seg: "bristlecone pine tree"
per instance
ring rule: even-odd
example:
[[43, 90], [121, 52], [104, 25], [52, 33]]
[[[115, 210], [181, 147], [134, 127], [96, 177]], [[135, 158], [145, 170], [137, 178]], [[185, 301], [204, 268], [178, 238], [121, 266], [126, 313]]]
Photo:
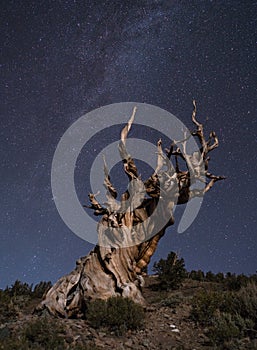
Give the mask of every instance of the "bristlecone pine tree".
[[[157, 166], [151, 177], [143, 182], [140, 178], [137, 168], [133, 159], [128, 153], [126, 147], [126, 139], [133, 122], [136, 111], [136, 106], [127, 124], [122, 130], [119, 150], [124, 166], [124, 170], [129, 180], [129, 188], [122, 194], [120, 203], [116, 200], [117, 192], [111, 181], [106, 163], [104, 160], [104, 169], [105, 177], [104, 184], [107, 190], [107, 202], [105, 206], [98, 202], [95, 194], [89, 194], [90, 208], [94, 210], [94, 214], [103, 216], [97, 226], [98, 236], [98, 243], [90, 253], [77, 261], [75, 270], [58, 280], [48, 292], [36, 310], [41, 311], [46, 309], [53, 315], [64, 317], [81, 317], [85, 315], [86, 305], [90, 299], [106, 299], [113, 296], [129, 297], [136, 302], [143, 304], [144, 299], [141, 293], [141, 287], [143, 283], [142, 271], [147, 267], [160, 239], [164, 234], [167, 227], [174, 224], [173, 211], [175, 204], [184, 204], [194, 197], [202, 197], [217, 181], [225, 178], [211, 174], [208, 169], [209, 159], [208, 153], [218, 146], [218, 139], [215, 133], [211, 132], [207, 141], [204, 135], [203, 125], [196, 120], [196, 104], [193, 100], [194, 108], [192, 115], [192, 121], [196, 129], [179, 141], [173, 141], [170, 147], [163, 152], [161, 139], [157, 145]], [[190, 137], [196, 137], [201, 146], [199, 151], [195, 151], [191, 154], [187, 154], [187, 143]], [[180, 162], [185, 163], [186, 170], [180, 170]], [[200, 182], [204, 184], [200, 189], [195, 185]], [[172, 159], [176, 161], [172, 167]], [[161, 227], [160, 222], [164, 223]]]

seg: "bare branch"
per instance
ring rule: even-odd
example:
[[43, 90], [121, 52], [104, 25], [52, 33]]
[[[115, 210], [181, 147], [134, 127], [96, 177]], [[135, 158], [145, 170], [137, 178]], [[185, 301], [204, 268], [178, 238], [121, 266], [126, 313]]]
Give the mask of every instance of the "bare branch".
[[125, 145], [126, 140], [132, 124], [134, 121], [135, 116], [137, 109], [136, 105], [133, 109], [132, 115], [131, 116], [128, 122], [124, 128], [122, 129], [121, 134], [121, 142]]
[[105, 188], [106, 188], [114, 199], [118, 198], [117, 197], [117, 191], [113, 185], [112, 184], [110, 180], [109, 169], [108, 169], [106, 161], [105, 156], [103, 156], [104, 168], [104, 175], [105, 173], [104, 184]]
[[[208, 152], [209, 152], [218, 147], [219, 144], [218, 139], [215, 132], [213, 131], [210, 134], [208, 142], [207, 140]], [[212, 140], [214, 141], [212, 145], [210, 145], [210, 144]]]
[[95, 194], [89, 193], [88, 196], [91, 203], [91, 206], [84, 205], [83, 207], [84, 207], [95, 210], [94, 211], [94, 215], [103, 215], [108, 213], [108, 210], [101, 205], [95, 198], [99, 193]]
[[164, 164], [164, 158], [162, 148], [162, 141], [160, 138], [157, 144], [157, 166], [155, 170], [155, 174], [159, 174], [158, 173], [162, 168]]
[[130, 180], [137, 178], [138, 178], [138, 174], [136, 166], [133, 159], [132, 158], [128, 153], [126, 147], [126, 139], [134, 119], [137, 108], [138, 107], [134, 107], [133, 110], [132, 114], [128, 122], [121, 132], [121, 140], [119, 144], [119, 152], [124, 164], [124, 169], [128, 176]]

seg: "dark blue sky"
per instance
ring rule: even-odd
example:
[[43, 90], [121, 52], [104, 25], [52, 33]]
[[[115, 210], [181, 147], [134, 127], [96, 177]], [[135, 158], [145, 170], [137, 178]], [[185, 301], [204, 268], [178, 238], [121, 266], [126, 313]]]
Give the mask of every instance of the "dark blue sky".
[[[184, 257], [188, 269], [252, 273], [256, 271], [257, 232], [256, 227], [256, 185], [257, 169], [256, 140], [257, 124], [256, 73], [257, 61], [256, 56], [257, 36], [256, 1], [112, 1], [33, 1], [19, 2], [11, 0], [0, 4], [2, 53], [0, 66], [1, 130], [1, 169], [0, 288], [19, 279], [33, 284], [41, 280], [54, 280], [73, 269], [77, 258], [87, 254], [91, 246], [71, 232], [61, 220], [53, 202], [50, 181], [51, 163], [56, 146], [66, 129], [82, 115], [98, 107], [117, 102], [133, 101], [144, 102], [158, 106], [171, 112], [190, 128], [190, 121], [193, 97], [198, 101], [199, 116], [209, 130], [214, 129], [219, 136], [220, 146], [212, 155], [211, 172], [228, 176], [226, 181], [218, 183], [205, 197], [199, 215], [190, 228], [183, 234], [177, 234], [177, 224], [170, 228], [161, 242], [153, 260], [158, 260], [174, 250]], [[83, 183], [77, 183], [78, 188], [83, 188]]]

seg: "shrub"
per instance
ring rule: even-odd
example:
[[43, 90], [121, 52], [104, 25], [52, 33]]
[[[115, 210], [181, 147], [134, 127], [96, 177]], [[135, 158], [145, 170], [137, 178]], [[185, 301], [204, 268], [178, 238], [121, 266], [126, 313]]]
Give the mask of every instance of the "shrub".
[[185, 268], [184, 258], [178, 259], [176, 253], [172, 252], [170, 254], [169, 252], [167, 259], [160, 259], [159, 262], [155, 262], [153, 266], [153, 270], [158, 273], [160, 282], [159, 287], [162, 289], [176, 289], [181, 285], [183, 281], [187, 276], [187, 272]]
[[221, 344], [234, 338], [236, 338], [243, 334], [239, 327], [236, 323], [231, 314], [225, 313], [223, 313], [214, 318], [208, 334], [211, 341], [215, 344]]
[[255, 337], [257, 329], [257, 285], [254, 283], [249, 283], [246, 287], [242, 287], [238, 292], [232, 291], [223, 292], [203, 291], [197, 294], [192, 300], [191, 318], [198, 323], [209, 328], [209, 336], [212, 342], [217, 345], [223, 344], [222, 347], [227, 342], [233, 346], [235, 339], [239, 339], [245, 337]]
[[221, 272], [220, 272], [216, 274], [215, 274], [210, 271], [209, 270], [206, 274], [205, 279], [205, 281], [212, 282], [221, 283], [223, 282], [225, 278], [223, 273]]
[[23, 333], [24, 340], [30, 344], [33, 345], [32, 348], [41, 347], [46, 350], [63, 350], [64, 346], [64, 341], [60, 334], [64, 332], [63, 328], [62, 328], [58, 322], [53, 320], [49, 318], [40, 318], [36, 320], [29, 323], [24, 330]]
[[241, 288], [237, 295], [238, 311], [242, 317], [252, 320], [254, 322], [254, 326], [257, 330], [257, 285], [254, 283], [250, 283], [245, 286], [245, 287]]
[[176, 308], [176, 306], [177, 306], [181, 303], [182, 299], [182, 295], [180, 294], [174, 294], [176, 295], [171, 295], [167, 297], [161, 301], [161, 305], [164, 306], [172, 308]]
[[191, 318], [197, 323], [201, 324], [202, 325], [208, 325], [212, 324], [212, 319], [213, 321], [214, 316], [222, 302], [223, 297], [221, 293], [220, 292], [216, 292], [203, 290], [194, 296], [192, 300]]
[[216, 274], [215, 277], [215, 282], [216, 282], [220, 283], [224, 281], [225, 277], [223, 273], [220, 272]]
[[243, 274], [238, 275], [229, 273], [227, 273], [226, 277], [224, 280], [224, 284], [225, 288], [231, 291], [239, 291], [242, 287], [246, 286], [249, 281], [249, 277], [248, 277]]
[[246, 335], [246, 331], [253, 326], [252, 320], [247, 319], [243, 319], [240, 315], [236, 314], [233, 315], [229, 313], [222, 313], [213, 319], [212, 325], [209, 329], [209, 334], [208, 332], [209, 337], [213, 344], [219, 345], [228, 343], [232, 345], [235, 344], [232, 340], [238, 340]]
[[87, 306], [86, 317], [92, 327], [97, 328], [98, 328], [104, 325], [108, 313], [107, 308], [107, 303], [105, 300], [97, 299], [98, 300], [91, 301]]
[[131, 299], [119, 297], [111, 297], [107, 301], [101, 300], [96, 300], [89, 303], [87, 307], [87, 311], [86, 315], [87, 319], [92, 327], [97, 328], [104, 326], [106, 326], [117, 334], [121, 334], [130, 329], [136, 329], [142, 327], [144, 319], [144, 312], [142, 306], [134, 303]]
[[215, 274], [210, 271], [209, 270], [206, 274], [205, 279], [206, 281], [211, 282], [215, 282], [216, 278]]
[[52, 286], [52, 283], [50, 281], [46, 282], [42, 282], [41, 280], [41, 282], [37, 284], [34, 288], [33, 293], [33, 297], [40, 298], [42, 298], [48, 291]]
[[11, 297], [8, 292], [0, 290], [0, 311], [1, 309], [0, 316], [0, 322], [11, 321], [9, 320], [15, 319], [18, 314], [18, 308], [15, 302], [15, 298]]
[[28, 285], [27, 283], [22, 283], [21, 281], [17, 280], [16, 280], [14, 284], [10, 287], [7, 287], [5, 291], [6, 292], [8, 292], [10, 296], [14, 297], [17, 296], [31, 296], [32, 292], [32, 285]]
[[40, 318], [30, 322], [23, 328], [15, 330], [15, 333], [11, 333], [11, 331], [6, 327], [0, 334], [0, 349], [9, 350], [63, 350], [65, 347], [65, 343], [61, 335], [63, 331], [62, 327], [59, 325], [58, 321], [55, 321], [49, 318]]
[[28, 350], [32, 349], [35, 350], [42, 350], [42, 348], [37, 347], [31, 348], [28, 342], [27, 342], [23, 339], [17, 338], [13, 336], [14, 337], [9, 337], [5, 339], [0, 339], [0, 349], [3, 350]]
[[250, 283], [254, 283], [257, 284], [257, 274], [254, 274], [250, 276], [249, 277], [248, 279]]
[[192, 270], [189, 274], [189, 276], [192, 280], [203, 281], [205, 280], [205, 275], [203, 271], [199, 270], [195, 271], [196, 270]]

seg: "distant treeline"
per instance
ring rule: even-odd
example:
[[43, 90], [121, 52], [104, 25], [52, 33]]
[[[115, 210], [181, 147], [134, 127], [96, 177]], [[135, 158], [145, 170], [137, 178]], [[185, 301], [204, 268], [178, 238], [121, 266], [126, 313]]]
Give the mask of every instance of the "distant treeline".
[[202, 282], [206, 282], [223, 283], [225, 290], [238, 291], [241, 287], [245, 287], [248, 283], [253, 283], [257, 284], [257, 273], [249, 276], [242, 274], [238, 275], [234, 273], [228, 272], [225, 274], [221, 272], [216, 274], [210, 271], [206, 273], [200, 270], [192, 270], [191, 272], [187, 271], [185, 267], [185, 263], [183, 258], [179, 258], [175, 252], [170, 252], [166, 259], [161, 259], [153, 264], [153, 271], [157, 273], [159, 281], [160, 281], [159, 286], [162, 289], [177, 289], [182, 283], [185, 279], [189, 279], [198, 281]]
[[0, 289], [0, 295], [3, 294], [10, 296], [8, 297], [24, 296], [28, 296], [38, 298], [42, 298], [45, 293], [51, 288], [52, 284], [49, 280], [48, 282], [42, 281], [34, 286], [33, 288], [33, 284], [30, 285], [26, 283], [24, 283], [18, 280], [16, 280], [14, 284], [10, 287], [8, 286], [3, 290]]
[[226, 274], [220, 272], [216, 274], [209, 271], [206, 273], [200, 270], [194, 271], [196, 270], [192, 270], [192, 271], [188, 273], [188, 278], [199, 281], [213, 282], [220, 283], [224, 283], [226, 287], [226, 289], [231, 290], [238, 290], [242, 287], [247, 285], [247, 284], [252, 282], [257, 284], [257, 274], [255, 274], [248, 276], [244, 274], [240, 274], [238, 275], [234, 273], [227, 272]]

